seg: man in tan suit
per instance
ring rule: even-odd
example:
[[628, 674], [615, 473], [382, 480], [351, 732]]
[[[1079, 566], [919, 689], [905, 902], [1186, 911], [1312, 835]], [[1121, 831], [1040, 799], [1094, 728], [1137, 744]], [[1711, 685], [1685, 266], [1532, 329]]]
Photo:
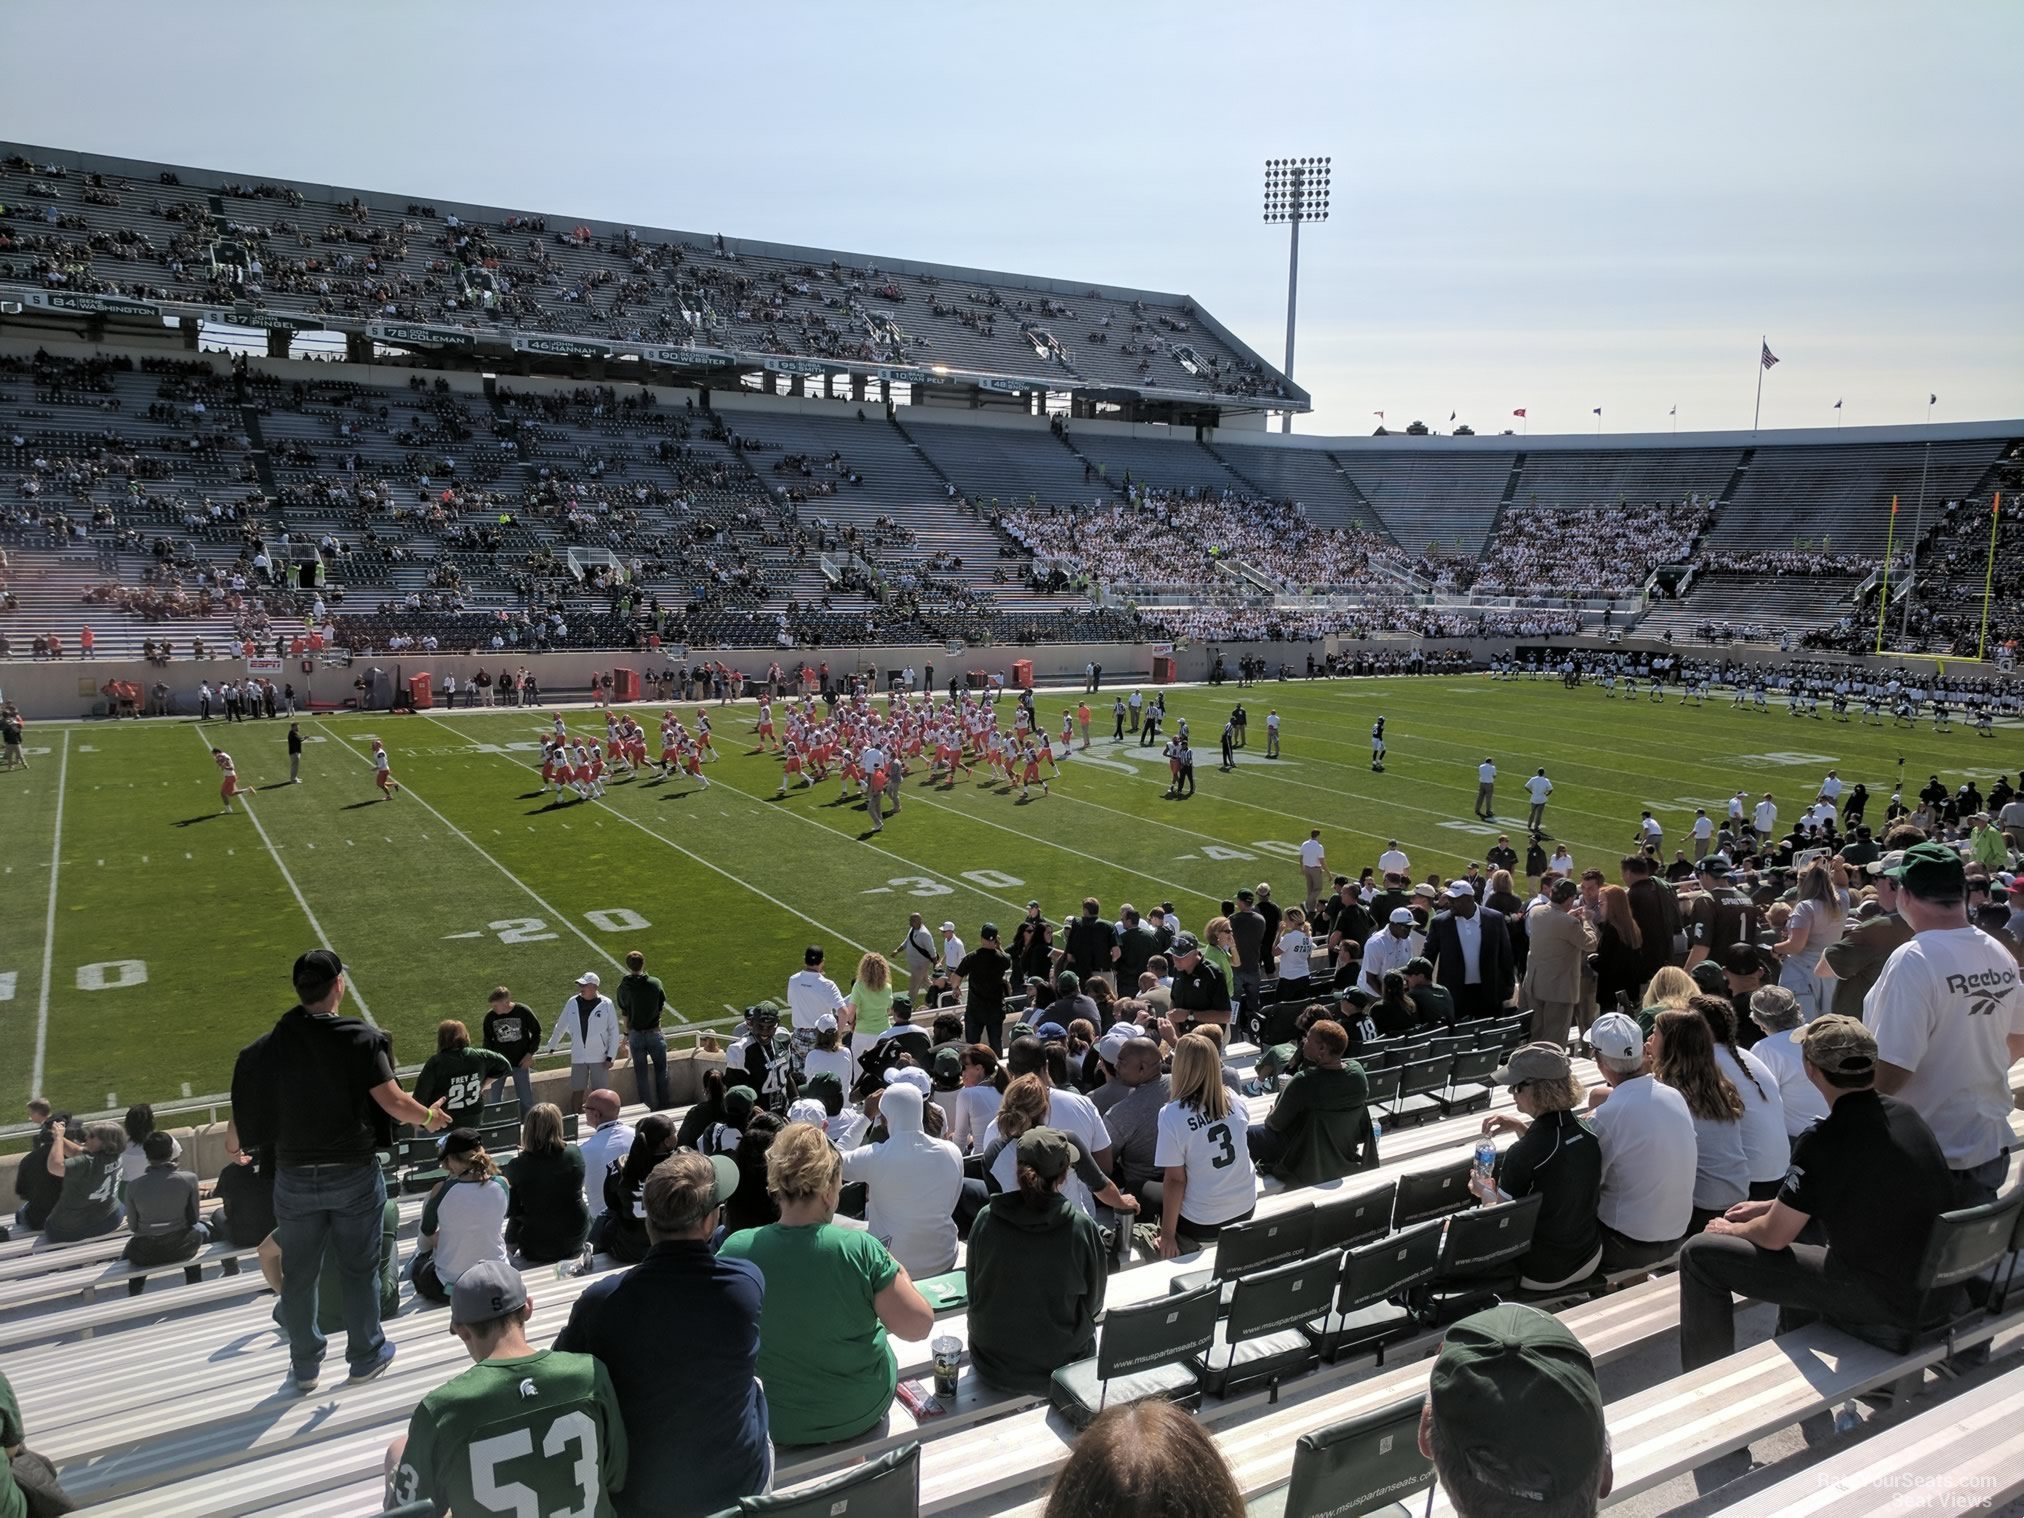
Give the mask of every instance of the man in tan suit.
[[1579, 1021], [1587, 956], [1597, 951], [1597, 935], [1581, 909], [1579, 884], [1563, 878], [1553, 884], [1549, 901], [1532, 906], [1527, 914], [1528, 957], [1519, 999], [1531, 1009], [1530, 1040], [1568, 1044], [1570, 1028]]

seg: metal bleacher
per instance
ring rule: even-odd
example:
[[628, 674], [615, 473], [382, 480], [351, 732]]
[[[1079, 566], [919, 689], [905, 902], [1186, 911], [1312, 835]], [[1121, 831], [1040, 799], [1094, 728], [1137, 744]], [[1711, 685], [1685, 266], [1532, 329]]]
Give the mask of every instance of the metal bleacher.
[[1334, 451], [1346, 477], [1369, 503], [1393, 538], [1408, 554], [1418, 554], [1435, 542], [1445, 551], [1478, 556], [1492, 528], [1518, 450], [1446, 452], [1361, 446]]
[[1759, 447], [1703, 546], [1718, 551], [1780, 550], [1801, 539], [1840, 552], [1869, 552], [1881, 558], [1890, 532], [1890, 504], [1895, 495], [1906, 513], [1913, 510], [1925, 469], [1924, 493], [1930, 508], [1970, 493], [2003, 453], [2005, 442], [1991, 437], [1930, 443], [1930, 466], [1927, 470], [1927, 446], [1914, 442], [1843, 445], [1834, 447]]

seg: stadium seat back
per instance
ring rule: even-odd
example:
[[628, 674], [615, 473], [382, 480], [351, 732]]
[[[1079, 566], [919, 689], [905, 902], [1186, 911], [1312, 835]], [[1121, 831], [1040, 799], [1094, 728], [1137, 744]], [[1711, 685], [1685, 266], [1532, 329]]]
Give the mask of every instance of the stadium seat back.
[[1474, 1035], [1456, 1035], [1436, 1036], [1429, 1041], [1430, 1056], [1435, 1057], [1457, 1054], [1474, 1049], [1475, 1044]]
[[799, 1488], [741, 1499], [735, 1508], [725, 1510], [715, 1518], [765, 1514], [770, 1518], [917, 1518], [920, 1508], [920, 1444], [914, 1441], [845, 1471]]
[[1235, 1278], [1231, 1285], [1227, 1316], [1217, 1325], [1213, 1343], [1194, 1361], [1205, 1391], [1220, 1398], [1243, 1386], [1277, 1382], [1312, 1368], [1317, 1349], [1302, 1326], [1327, 1312], [1339, 1275], [1340, 1251], [1329, 1251]]
[[1399, 1099], [1403, 1070], [1396, 1065], [1376, 1069], [1366, 1068], [1367, 1091], [1367, 1104], [1373, 1108], [1388, 1106]]
[[1096, 1356], [1055, 1370], [1050, 1387], [1050, 1402], [1077, 1428], [1085, 1427], [1108, 1405], [1157, 1397], [1192, 1407], [1200, 1401], [1201, 1379], [1191, 1361], [1214, 1342], [1222, 1305], [1222, 1287], [1213, 1283], [1191, 1292], [1105, 1311]]
[[1403, 1100], [1409, 1097], [1426, 1095], [1445, 1090], [1454, 1061], [1453, 1055], [1442, 1055], [1409, 1063], [1403, 1067], [1399, 1097]]
[[1467, 1184], [1473, 1161], [1464, 1159], [1437, 1169], [1411, 1173], [1400, 1178], [1393, 1219], [1393, 1229], [1404, 1229], [1427, 1220], [1441, 1217], [1476, 1204]]
[[1419, 1452], [1418, 1429], [1424, 1398], [1415, 1397], [1386, 1408], [1305, 1433], [1296, 1442], [1283, 1518], [1325, 1518], [1379, 1513], [1409, 1495], [1428, 1489], [1435, 1480], [1431, 1462]]
[[1314, 1208], [1310, 1247], [1316, 1249], [1350, 1249], [1384, 1236], [1389, 1232], [1398, 1184], [1394, 1181], [1360, 1194]]
[[1217, 1237], [1213, 1275], [1218, 1281], [1251, 1274], [1305, 1257], [1311, 1246], [1315, 1208], [1309, 1203], [1272, 1217], [1258, 1218], [1223, 1229]]
[[1331, 1308], [1305, 1323], [1303, 1330], [1323, 1358], [1333, 1362], [1346, 1352], [1382, 1351], [1385, 1346], [1414, 1332], [1419, 1324], [1407, 1297], [1431, 1279], [1437, 1265], [1442, 1235], [1442, 1223], [1431, 1221], [1348, 1250], [1343, 1256]]
[[1474, 1279], [1487, 1274], [1516, 1274], [1516, 1262], [1530, 1249], [1543, 1197], [1538, 1192], [1508, 1203], [1466, 1211], [1448, 1219], [1435, 1283], [1451, 1279]]
[[1486, 1084], [1501, 1062], [1501, 1048], [1479, 1048], [1456, 1053], [1450, 1076], [1451, 1084], [1456, 1087]]

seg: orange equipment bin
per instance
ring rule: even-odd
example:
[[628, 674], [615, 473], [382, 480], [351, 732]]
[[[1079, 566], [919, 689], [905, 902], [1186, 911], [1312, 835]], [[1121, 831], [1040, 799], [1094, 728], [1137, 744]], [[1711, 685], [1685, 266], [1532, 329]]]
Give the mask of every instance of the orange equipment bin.
[[1033, 688], [1032, 660], [1028, 659], [1014, 660], [1011, 666], [1011, 683], [1019, 688], [1028, 689]]
[[1171, 655], [1154, 655], [1152, 662], [1152, 684], [1161, 685], [1173, 683], [1176, 678], [1176, 659]]
[[412, 699], [412, 708], [418, 711], [432, 708], [432, 675], [427, 672], [419, 672], [409, 676], [409, 689]]
[[640, 698], [640, 680], [638, 672], [634, 669], [621, 667], [613, 670], [614, 680], [613, 699], [623, 703], [637, 702]]

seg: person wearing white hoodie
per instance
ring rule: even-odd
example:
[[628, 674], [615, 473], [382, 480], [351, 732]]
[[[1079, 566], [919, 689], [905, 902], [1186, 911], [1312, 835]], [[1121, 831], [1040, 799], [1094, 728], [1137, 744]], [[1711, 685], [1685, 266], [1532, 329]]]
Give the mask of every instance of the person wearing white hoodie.
[[963, 1156], [954, 1144], [928, 1136], [923, 1127], [924, 1096], [915, 1084], [895, 1081], [880, 1096], [879, 1115], [887, 1131], [886, 1139], [843, 1152], [843, 1180], [868, 1184], [866, 1225], [907, 1271], [917, 1279], [950, 1271], [956, 1263], [958, 1235], [954, 1216], [963, 1187]]

